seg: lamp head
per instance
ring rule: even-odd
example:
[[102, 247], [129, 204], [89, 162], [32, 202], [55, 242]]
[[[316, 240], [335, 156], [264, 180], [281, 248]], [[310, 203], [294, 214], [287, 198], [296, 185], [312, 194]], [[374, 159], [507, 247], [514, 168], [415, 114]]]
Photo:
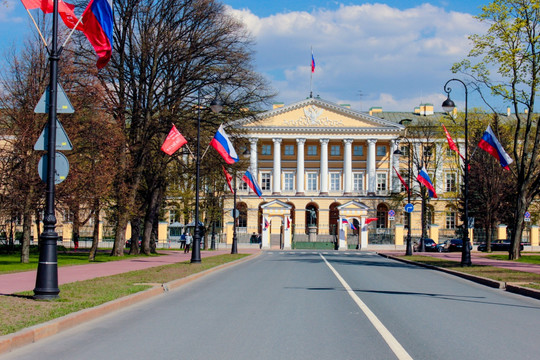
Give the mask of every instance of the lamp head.
[[401, 150], [397, 149], [393, 152], [394, 155], [399, 156], [403, 155], [403, 152]]
[[442, 107], [445, 112], [450, 113], [454, 110], [455, 106], [455, 103], [450, 99], [449, 94], [447, 98], [442, 104]]
[[217, 95], [216, 98], [214, 98], [210, 104], [210, 109], [211, 107], [212, 112], [217, 113], [221, 112], [223, 108], [223, 103], [219, 97]]

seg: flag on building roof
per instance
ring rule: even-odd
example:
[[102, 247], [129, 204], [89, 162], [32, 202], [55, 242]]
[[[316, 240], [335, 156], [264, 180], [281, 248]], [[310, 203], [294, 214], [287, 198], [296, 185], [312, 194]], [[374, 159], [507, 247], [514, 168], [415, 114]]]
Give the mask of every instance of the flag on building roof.
[[238, 156], [228, 136], [225, 132], [221, 124], [210, 144], [213, 148], [217, 150], [218, 152], [223, 158], [227, 164], [233, 164], [239, 160]]
[[410, 192], [409, 188], [407, 184], [403, 178], [400, 174], [395, 167], [393, 167], [399, 179], [405, 188], [407, 192], [408, 193]]
[[509, 170], [509, 166], [514, 160], [507, 154], [495, 135], [489, 124], [481, 139], [478, 145], [479, 147], [487, 152], [498, 160], [504, 169]]
[[[75, 5], [58, 0], [58, 13], [67, 27], [73, 29], [78, 21], [77, 17], [75, 15], [74, 11]], [[54, 4], [53, 0], [21, 0], [24, 7], [28, 10], [40, 8], [45, 14], [53, 13], [54, 9]], [[83, 30], [82, 23], [77, 26], [77, 30]]]
[[113, 40], [113, 15], [112, 0], [90, 0], [90, 2], [86, 8], [82, 15], [84, 26], [84, 33], [94, 48], [98, 56], [97, 64], [97, 68], [100, 69], [106, 66], [110, 59], [112, 54]]
[[249, 171], [250, 170], [246, 170], [246, 172], [243, 177], [242, 180], [244, 180], [247, 184], [259, 197], [259, 199], [262, 195], [262, 192], [256, 180]]
[[173, 123], [173, 125], [161, 148], [160, 149], [170, 156], [188, 142], [177, 129]]
[[458, 154], [464, 161], [464, 158], [462, 154], [460, 153], [459, 149], [453, 140], [446, 128], [444, 124], [442, 124], [448, 143], [450, 149], [458, 153]]
[[315, 69], [315, 62], [314, 57], [313, 50], [311, 50], [311, 72], [314, 73]]
[[223, 165], [222, 164], [223, 171], [226, 178], [226, 180], [230, 190], [234, 193], [233, 188], [231, 183], [232, 177], [227, 171]]
[[437, 198], [437, 195], [435, 189], [431, 180], [424, 166], [422, 168], [418, 174], [417, 179], [418, 181], [428, 189], [429, 196], [433, 198]]

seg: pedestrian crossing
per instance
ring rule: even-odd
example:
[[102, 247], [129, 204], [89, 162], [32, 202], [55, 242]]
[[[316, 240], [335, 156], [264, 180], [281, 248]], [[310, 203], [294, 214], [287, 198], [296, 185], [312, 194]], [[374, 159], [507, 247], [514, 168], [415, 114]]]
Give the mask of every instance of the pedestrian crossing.
[[362, 251], [363, 252], [355, 251], [305, 251], [293, 250], [289, 251], [277, 250], [269, 250], [264, 252], [269, 255], [273, 255], [277, 254], [282, 255], [320, 255], [320, 254], [328, 256], [355, 256], [372, 255], [376, 255], [376, 252], [372, 252]]

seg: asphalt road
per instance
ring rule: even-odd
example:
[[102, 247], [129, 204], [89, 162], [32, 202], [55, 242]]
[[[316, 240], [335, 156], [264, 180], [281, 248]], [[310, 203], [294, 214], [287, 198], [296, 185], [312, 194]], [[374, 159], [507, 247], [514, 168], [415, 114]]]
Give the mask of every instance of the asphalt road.
[[131, 307], [10, 353], [0, 359], [156, 359], [442, 359], [539, 359], [540, 301], [480, 285], [436, 271], [397, 262], [368, 253], [351, 252], [269, 251], [253, 260], [216, 273], [159, 297]]

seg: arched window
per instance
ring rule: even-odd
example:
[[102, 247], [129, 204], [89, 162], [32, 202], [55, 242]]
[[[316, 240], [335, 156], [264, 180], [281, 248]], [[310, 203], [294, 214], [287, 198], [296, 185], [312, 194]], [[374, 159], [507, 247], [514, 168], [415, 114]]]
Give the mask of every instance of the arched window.
[[341, 204], [336, 202], [330, 205], [329, 218], [330, 235], [337, 235], [339, 226], [338, 227], [339, 215], [339, 210], [336, 208]]
[[387, 228], [388, 220], [388, 206], [382, 203], [377, 206], [377, 228]]
[[240, 228], [247, 228], [248, 219], [247, 215], [247, 211], [248, 209], [246, 203], [242, 202], [238, 203], [237, 204], [237, 209], [239, 213], [238, 218], [237, 227]]

